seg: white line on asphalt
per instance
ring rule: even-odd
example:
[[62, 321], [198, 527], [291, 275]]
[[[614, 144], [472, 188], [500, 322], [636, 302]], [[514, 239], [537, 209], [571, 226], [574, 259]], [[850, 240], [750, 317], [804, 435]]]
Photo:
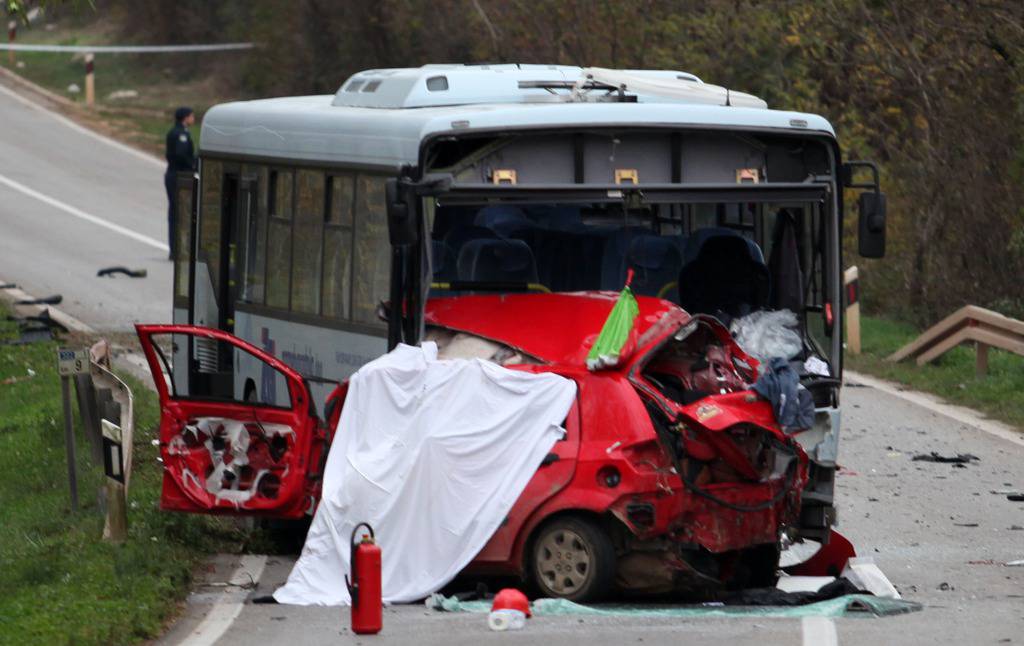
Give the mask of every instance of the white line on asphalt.
[[[242, 610], [244, 606], [243, 602], [216, 603], [189, 636], [181, 641], [179, 646], [212, 646], [226, 633]], [[243, 555], [239, 566], [228, 580], [233, 583], [237, 583], [253, 581], [258, 582], [263, 572], [267, 559], [267, 555]]]
[[0, 84], [0, 94], [3, 94], [28, 107], [46, 114], [57, 121], [79, 133], [117, 149], [122, 152], [129, 154], [141, 160], [163, 167], [164, 163], [156, 157], [141, 151], [84, 127], [68, 118], [37, 103]]
[[803, 617], [801, 622], [803, 635], [802, 642], [803, 646], [838, 646], [838, 639], [837, 632], [834, 620], [828, 617]]
[[169, 246], [165, 243], [130, 229], [85, 212], [61, 201], [41, 193], [3, 175], [0, 175], [0, 183], [8, 187], [63, 211], [75, 217], [103, 227], [165, 252], [169, 251]]
[[897, 384], [847, 370], [844, 375], [849, 380], [881, 391], [950, 418], [961, 423], [972, 426], [989, 434], [1024, 447], [1024, 434], [1013, 427], [993, 420], [983, 418], [980, 413], [965, 407], [948, 404], [936, 396], [903, 388]]

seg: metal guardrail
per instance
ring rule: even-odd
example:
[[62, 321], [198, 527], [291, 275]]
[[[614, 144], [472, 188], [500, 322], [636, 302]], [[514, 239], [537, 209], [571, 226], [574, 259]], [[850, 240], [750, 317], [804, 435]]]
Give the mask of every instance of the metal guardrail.
[[102, 341], [93, 346], [87, 371], [74, 376], [81, 421], [93, 453], [93, 459], [104, 466], [106, 514], [103, 533], [104, 541], [123, 542], [127, 537], [127, 497], [132, 467], [134, 424], [133, 396], [129, 387], [110, 370], [109, 344]]
[[898, 362], [910, 358], [916, 358], [917, 365], [923, 365], [934, 360], [960, 344], [973, 341], [976, 349], [976, 375], [982, 376], [988, 373], [988, 347], [995, 347], [1024, 356], [1024, 321], [1010, 318], [993, 311], [972, 305], [968, 305], [958, 310], [924, 332], [916, 339], [888, 357], [887, 361]]

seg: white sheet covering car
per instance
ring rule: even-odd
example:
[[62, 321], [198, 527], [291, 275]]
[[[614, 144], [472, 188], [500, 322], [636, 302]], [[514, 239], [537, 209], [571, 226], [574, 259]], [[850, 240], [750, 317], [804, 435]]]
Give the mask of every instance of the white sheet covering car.
[[565, 431], [561, 427], [576, 394], [576, 383], [561, 376], [510, 370], [483, 360], [437, 360], [437, 345], [426, 341], [421, 348], [403, 345], [360, 369], [353, 377], [326, 464], [322, 498], [311, 525], [304, 548], [285, 585], [273, 593], [277, 602], [307, 605], [347, 605], [351, 602], [344, 578], [349, 573], [350, 533], [360, 521], [372, 524], [383, 553], [383, 597], [386, 602], [409, 602], [424, 598], [448, 582], [469, 563], [493, 535], [548, 452]]

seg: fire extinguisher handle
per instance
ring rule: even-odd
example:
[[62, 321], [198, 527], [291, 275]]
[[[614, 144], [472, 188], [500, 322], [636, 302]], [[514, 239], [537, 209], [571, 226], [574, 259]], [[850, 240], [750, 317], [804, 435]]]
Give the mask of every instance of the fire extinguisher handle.
[[375, 539], [374, 529], [366, 522], [361, 522], [356, 525], [353, 529], [350, 539], [350, 544], [354, 544], [355, 542], [356, 535], [360, 527], [365, 527], [369, 530], [369, 534], [371, 539]]

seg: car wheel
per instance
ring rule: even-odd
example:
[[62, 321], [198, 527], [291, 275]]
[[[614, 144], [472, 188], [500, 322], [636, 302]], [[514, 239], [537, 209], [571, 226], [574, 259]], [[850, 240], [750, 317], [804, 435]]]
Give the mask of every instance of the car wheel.
[[531, 556], [531, 570], [532, 580], [539, 593], [544, 597], [563, 598], [577, 602], [597, 601], [611, 590], [614, 580], [616, 561], [614, 547], [607, 533], [592, 522], [578, 518], [566, 517], [555, 519], [542, 527], [532, 545]]

